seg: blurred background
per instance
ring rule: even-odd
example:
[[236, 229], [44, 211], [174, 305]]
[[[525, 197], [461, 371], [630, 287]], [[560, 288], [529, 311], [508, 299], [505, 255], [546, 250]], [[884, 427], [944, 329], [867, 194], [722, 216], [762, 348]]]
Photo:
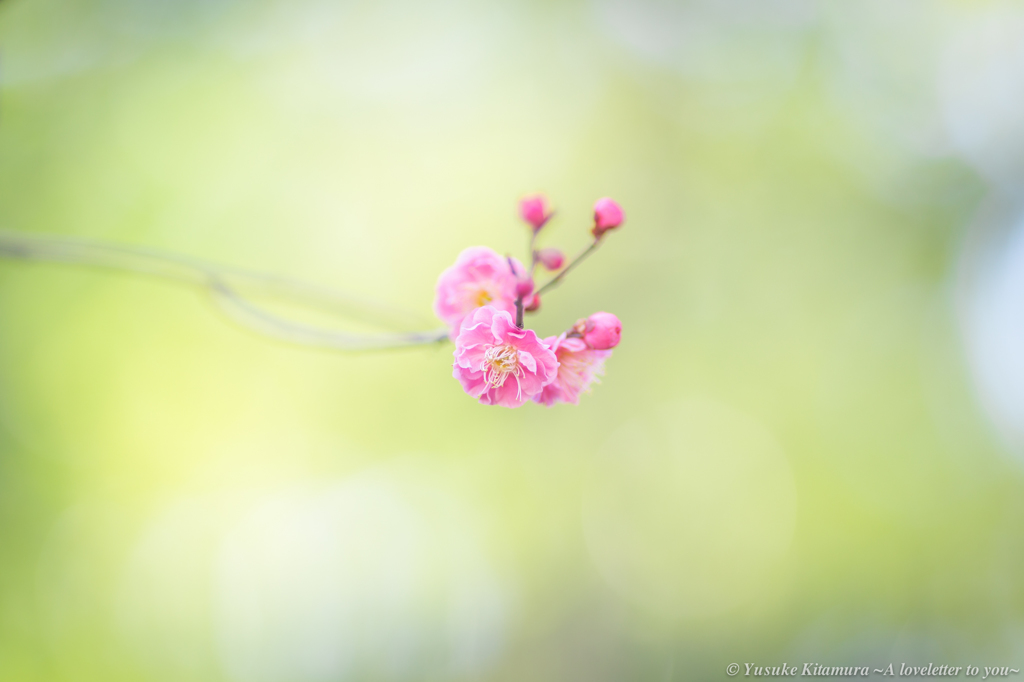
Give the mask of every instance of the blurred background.
[[154, 279], [65, 265], [0, 261], [0, 680], [224, 680], [242, 682], [357, 680], [723, 680], [728, 663], [1024, 665], [1024, 6], [1015, 1], [609, 0], [546, 2], [255, 0], [0, 0], [0, 228], [155, 248], [374, 297], [421, 316], [429, 329], [434, 280], [466, 245], [522, 255], [528, 236], [514, 209], [519, 196], [543, 190], [559, 210], [542, 243], [573, 252], [585, 244], [593, 200], [609, 195], [623, 204], [628, 222], [531, 319], [543, 336], [599, 309], [618, 313], [626, 332], [601, 384], [576, 407], [503, 409], [478, 406], [451, 377], [451, 346], [351, 355], [286, 346], [228, 324], [201, 292]]

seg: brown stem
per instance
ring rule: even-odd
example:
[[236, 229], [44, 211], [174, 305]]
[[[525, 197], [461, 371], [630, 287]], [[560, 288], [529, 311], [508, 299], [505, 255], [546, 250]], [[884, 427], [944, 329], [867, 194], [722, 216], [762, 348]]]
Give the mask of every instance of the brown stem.
[[[518, 294], [515, 302], [516, 310], [516, 324], [519, 329], [523, 329], [524, 325], [523, 317], [524, 313], [523, 296]], [[513, 275], [516, 279], [518, 281], [519, 276], [515, 269], [511, 256], [507, 256], [507, 261], [510, 269]]]

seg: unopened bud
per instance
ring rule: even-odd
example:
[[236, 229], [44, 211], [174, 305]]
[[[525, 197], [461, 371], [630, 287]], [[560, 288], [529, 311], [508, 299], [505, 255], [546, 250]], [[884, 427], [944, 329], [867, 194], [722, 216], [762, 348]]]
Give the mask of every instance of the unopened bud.
[[533, 293], [534, 287], [534, 283], [532, 279], [522, 279], [516, 282], [515, 292], [518, 299], [520, 297], [524, 298], [529, 296]]
[[620, 206], [613, 200], [606, 197], [598, 200], [594, 206], [594, 219], [595, 221], [592, 233], [596, 238], [600, 238], [606, 231], [617, 227], [623, 223], [624, 219], [624, 214]]
[[522, 199], [519, 204], [519, 210], [521, 218], [526, 222], [532, 226], [535, 231], [541, 229], [551, 217], [552, 213], [549, 209], [546, 198], [542, 195], [534, 195]]
[[529, 312], [535, 312], [540, 308], [541, 304], [541, 297], [535, 294], [532, 294], [524, 300], [524, 311]]
[[[616, 315], [606, 312], [597, 312], [588, 317], [585, 322], [582, 337], [585, 343], [594, 350], [610, 350], [619, 344], [621, 335], [621, 323]], [[581, 326], [577, 322], [577, 327]]]
[[563, 265], [565, 260], [564, 255], [560, 250], [553, 248], [547, 248], [537, 251], [537, 259], [547, 270], [552, 271], [560, 269]]

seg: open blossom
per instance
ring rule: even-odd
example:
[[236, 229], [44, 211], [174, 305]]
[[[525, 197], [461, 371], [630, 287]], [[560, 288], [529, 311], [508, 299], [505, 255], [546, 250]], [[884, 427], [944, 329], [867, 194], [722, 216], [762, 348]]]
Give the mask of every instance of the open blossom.
[[[434, 312], [449, 328], [453, 339], [458, 333], [462, 320], [472, 311], [486, 305], [515, 314], [515, 306], [517, 279], [510, 268], [508, 260], [487, 247], [478, 246], [468, 248], [461, 252], [453, 265], [442, 272], [437, 281], [434, 304]], [[517, 272], [526, 272], [521, 263], [515, 259], [511, 260]]]
[[544, 344], [553, 350], [559, 363], [555, 380], [546, 386], [538, 396], [534, 397], [534, 401], [550, 407], [558, 402], [577, 404], [581, 393], [587, 390], [603, 371], [604, 362], [611, 354], [612, 350], [595, 350], [588, 347], [584, 341], [578, 338], [568, 338], [563, 332], [561, 336], [544, 338]]
[[[599, 199], [594, 206], [593, 243], [567, 264], [564, 254], [556, 248], [536, 249], [537, 234], [553, 215], [543, 195], [523, 197], [518, 205], [521, 218], [534, 229], [529, 235], [530, 265], [528, 270], [518, 261], [481, 246], [468, 248], [438, 277], [433, 311], [448, 325], [448, 334], [455, 343], [453, 374], [466, 392], [484, 404], [516, 408], [530, 400], [549, 406], [559, 402], [578, 404], [580, 394], [588, 389], [603, 372], [604, 363], [621, 340], [621, 323], [615, 315], [602, 311], [580, 320], [563, 334], [540, 340], [534, 331], [522, 328], [524, 312], [536, 312], [541, 306], [541, 293], [553, 288], [598, 246], [605, 232], [621, 225], [625, 216], [620, 206], [610, 198]], [[538, 265], [555, 274], [540, 286], [533, 280]]]
[[464, 390], [484, 404], [514, 408], [539, 395], [546, 385], [555, 380], [558, 369], [558, 361], [554, 352], [539, 339], [533, 330], [519, 329], [508, 312], [488, 305], [475, 310], [465, 317], [455, 341], [453, 375], [461, 384]]

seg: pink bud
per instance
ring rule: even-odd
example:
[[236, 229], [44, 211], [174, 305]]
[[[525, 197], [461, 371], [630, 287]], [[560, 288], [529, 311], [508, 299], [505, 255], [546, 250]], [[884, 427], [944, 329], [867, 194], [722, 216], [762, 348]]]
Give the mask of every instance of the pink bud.
[[533, 294], [524, 300], [524, 311], [529, 312], [533, 312], [537, 310], [541, 307], [541, 297], [535, 294]]
[[519, 204], [520, 217], [536, 230], [541, 229], [551, 217], [552, 213], [549, 209], [546, 198], [542, 195], [533, 195], [522, 199]]
[[582, 335], [584, 342], [591, 348], [595, 350], [606, 350], [614, 348], [619, 344], [621, 335], [621, 323], [616, 315], [606, 312], [596, 312], [586, 319]]
[[517, 281], [515, 291], [517, 298], [521, 297], [525, 298], [531, 295], [534, 289], [534, 283], [532, 279], [524, 279]]
[[596, 238], [600, 238], [606, 231], [617, 227], [623, 223], [624, 219], [624, 214], [620, 206], [612, 199], [606, 197], [598, 200], [594, 206], [594, 216], [595, 222], [592, 232]]
[[552, 271], [560, 269], [564, 263], [564, 255], [560, 250], [552, 248], [547, 248], [537, 251], [537, 260], [548, 270]]

